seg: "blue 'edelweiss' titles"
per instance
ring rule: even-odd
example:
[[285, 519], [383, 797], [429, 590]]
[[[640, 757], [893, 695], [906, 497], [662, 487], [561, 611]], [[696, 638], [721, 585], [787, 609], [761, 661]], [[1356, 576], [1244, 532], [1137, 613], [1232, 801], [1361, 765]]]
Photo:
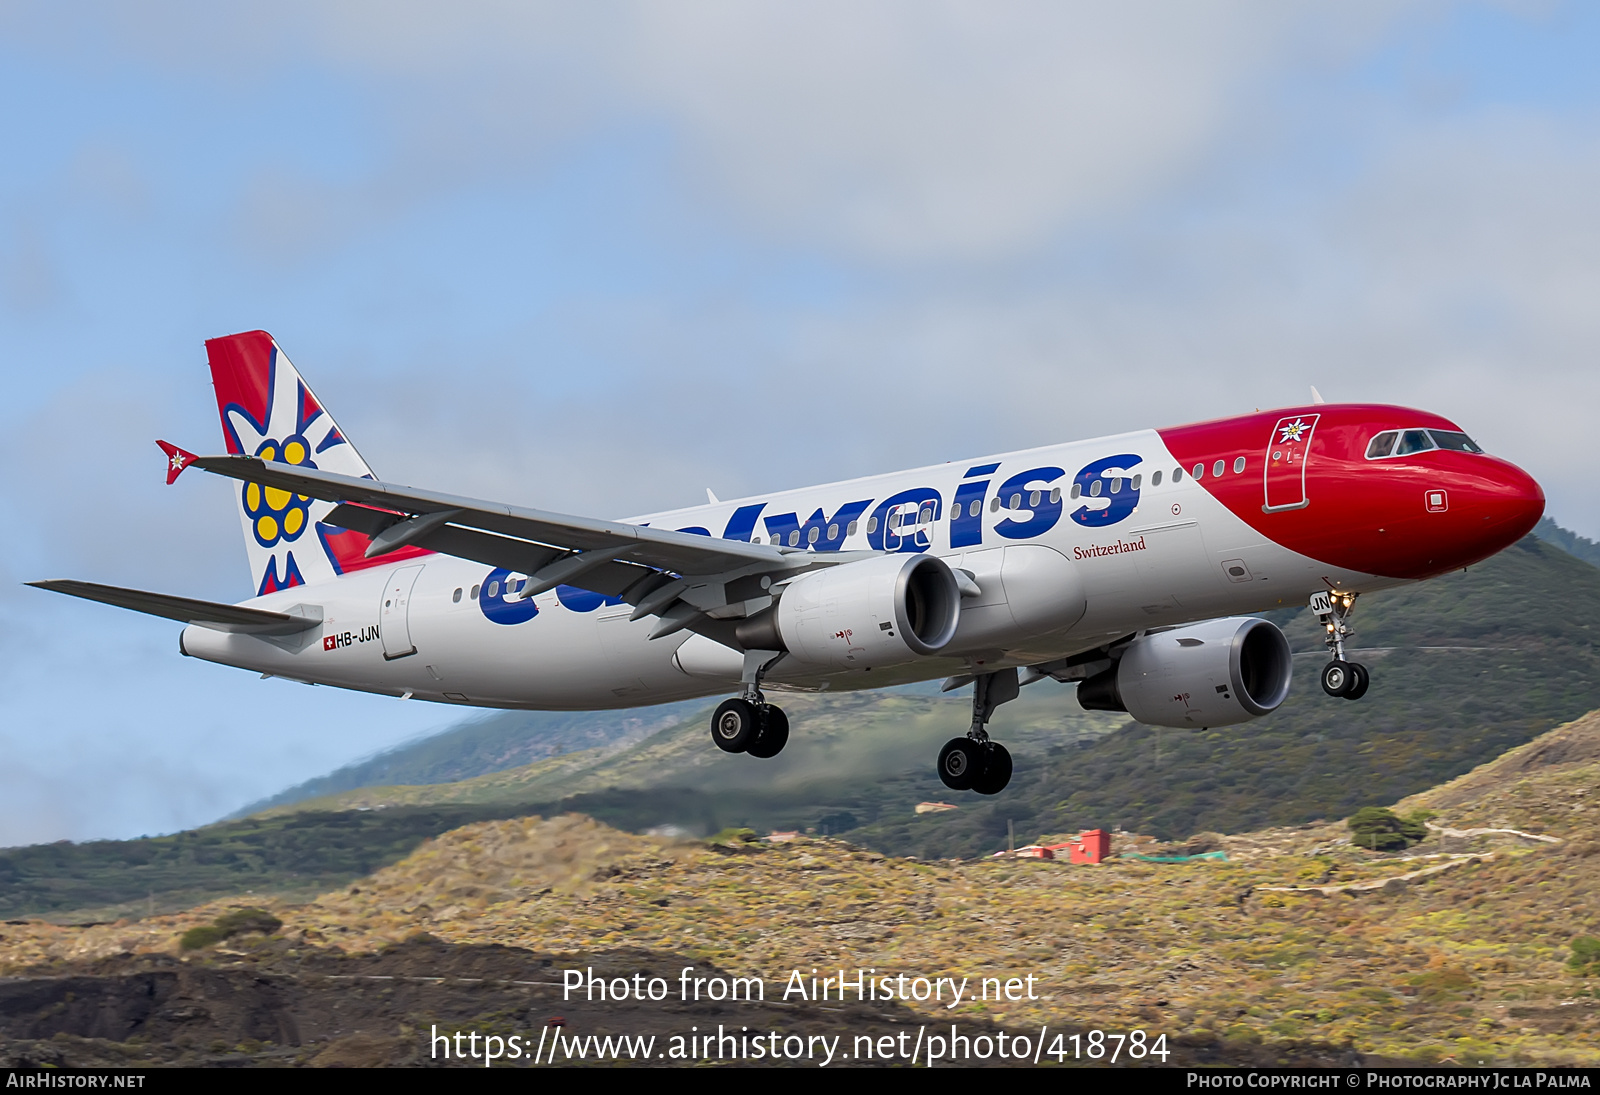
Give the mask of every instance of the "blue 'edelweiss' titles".
[[[1084, 466], [1071, 480], [1071, 498], [1063, 498], [1064, 468], [1049, 466], [1030, 468], [1007, 476], [990, 495], [1000, 462], [969, 467], [955, 488], [946, 514], [944, 493], [931, 485], [906, 488], [876, 503], [871, 499], [845, 501], [830, 513], [821, 505], [802, 521], [798, 511], [766, 513], [769, 502], [741, 505], [728, 518], [721, 538], [750, 543], [761, 525], [771, 545], [821, 552], [840, 552], [849, 539], [864, 531], [868, 548], [886, 553], [922, 553], [933, 549], [937, 526], [948, 516], [950, 549], [981, 547], [984, 539], [985, 510], [1000, 514], [991, 531], [1005, 540], [1029, 540], [1053, 530], [1072, 501], [1079, 503], [1068, 515], [1081, 526], [1103, 528], [1132, 516], [1139, 502], [1140, 480], [1131, 470], [1142, 462], [1140, 455], [1124, 453], [1098, 459]], [[517, 625], [533, 618], [540, 612], [532, 599], [519, 596], [526, 579], [503, 567], [491, 570], [481, 582], [478, 602], [485, 617], [498, 624]], [[561, 585], [556, 592], [559, 603], [569, 611], [588, 612], [623, 600]], [[705, 526], [688, 526], [675, 531], [712, 536]]]

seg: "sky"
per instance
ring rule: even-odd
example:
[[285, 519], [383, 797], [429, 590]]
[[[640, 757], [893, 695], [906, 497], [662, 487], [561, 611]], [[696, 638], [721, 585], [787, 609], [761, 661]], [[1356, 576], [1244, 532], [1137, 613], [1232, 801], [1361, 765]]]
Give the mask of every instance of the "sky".
[[1600, 538], [1600, 478], [1588, 439], [1600, 385], [1600, 6], [1576, 3], [1240, 3], [616, 2], [0, 3], [0, 613], [0, 845], [164, 833], [210, 821], [296, 782], [457, 721], [460, 710], [302, 686], [179, 657], [176, 625], [23, 587], [27, 580], [73, 577], [231, 602], [251, 593], [229, 485], [194, 474], [166, 488], [158, 436], [203, 453], [222, 448], [202, 342], [237, 330], [270, 330], [380, 476], [393, 482], [609, 518], [855, 475], [1306, 401], [1310, 384], [1331, 401], [1391, 402], [1434, 409], [1540, 479], [1559, 524]]

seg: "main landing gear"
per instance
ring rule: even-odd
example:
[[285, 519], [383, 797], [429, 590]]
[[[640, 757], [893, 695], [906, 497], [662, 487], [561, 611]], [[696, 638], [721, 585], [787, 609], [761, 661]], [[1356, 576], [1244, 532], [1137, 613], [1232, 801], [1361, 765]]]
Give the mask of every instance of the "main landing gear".
[[1369, 672], [1364, 665], [1346, 660], [1345, 641], [1353, 632], [1347, 621], [1358, 593], [1330, 594], [1329, 610], [1324, 616], [1327, 634], [1325, 640], [1333, 659], [1323, 667], [1320, 676], [1322, 688], [1328, 695], [1353, 700], [1359, 699], [1367, 692], [1370, 682]]
[[782, 656], [781, 651], [746, 651], [740, 697], [725, 700], [714, 712], [711, 727], [713, 741], [721, 749], [730, 753], [745, 753], [763, 759], [777, 756], [788, 742], [789, 722], [781, 708], [766, 702], [759, 686], [762, 675]]
[[996, 795], [1007, 786], [1013, 770], [1012, 759], [1004, 746], [990, 739], [985, 728], [996, 707], [1015, 698], [1020, 691], [1017, 670], [1012, 668], [995, 672], [978, 674], [974, 677], [973, 714], [971, 727], [965, 737], [951, 739], [940, 751], [937, 764], [939, 776], [944, 784], [952, 790], [972, 790], [985, 795]]

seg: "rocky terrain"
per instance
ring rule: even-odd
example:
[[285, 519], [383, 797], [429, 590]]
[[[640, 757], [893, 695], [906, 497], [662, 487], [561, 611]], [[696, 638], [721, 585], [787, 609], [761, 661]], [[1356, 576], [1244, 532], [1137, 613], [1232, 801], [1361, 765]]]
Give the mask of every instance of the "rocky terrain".
[[[483, 822], [444, 833], [396, 864], [306, 904], [268, 903], [282, 928], [184, 952], [181, 933], [255, 900], [216, 901], [181, 914], [75, 928], [32, 921], [0, 925], [0, 1055], [12, 1062], [433, 1063], [428, 1034], [439, 1027], [535, 1037], [558, 1015], [570, 1032], [667, 1034], [718, 1023], [787, 1031], [877, 1035], [944, 1022], [984, 1031], [1143, 1031], [1167, 1035], [1172, 1062], [1313, 1062], [1600, 1063], [1600, 992], [1568, 966], [1574, 939], [1600, 934], [1600, 849], [1593, 799], [1600, 787], [1600, 712], [1553, 731], [1397, 808], [1434, 810], [1428, 839], [1399, 854], [1357, 849], [1339, 822], [1201, 838], [1184, 849], [1121, 832], [1114, 850], [1156, 852], [1219, 846], [1230, 858], [1177, 864], [1116, 860], [1096, 868], [1025, 859], [926, 862], [883, 855], [824, 838], [769, 845], [735, 832], [695, 843], [627, 834], [578, 815]], [[925, 978], [1034, 978], [1036, 1000], [780, 1001], [791, 970], [824, 976], [840, 968]], [[663, 976], [674, 994], [660, 1003], [562, 1000], [561, 970], [591, 967], [609, 976]], [[765, 1004], [677, 1000], [682, 968], [701, 976], [762, 977]]]

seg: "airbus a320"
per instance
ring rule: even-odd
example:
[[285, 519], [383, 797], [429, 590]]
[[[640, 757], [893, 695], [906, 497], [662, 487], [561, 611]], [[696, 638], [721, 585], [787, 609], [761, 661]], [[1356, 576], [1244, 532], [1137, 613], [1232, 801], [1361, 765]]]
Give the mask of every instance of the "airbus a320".
[[1458, 425], [1434, 413], [1388, 405], [1314, 403], [1179, 427], [1133, 432], [727, 501], [613, 521], [566, 515], [390, 484], [379, 480], [270, 336], [258, 330], [206, 342], [227, 453], [202, 457], [164, 441], [169, 484], [190, 466], [233, 479], [256, 595], [234, 606], [67, 579], [31, 584], [183, 622], [181, 653], [282, 678], [464, 706], [539, 709], [614, 709], [732, 692], [711, 717], [716, 747], [765, 759], [784, 749], [790, 724], [767, 690], [858, 690], [945, 677], [945, 690], [972, 685], [971, 726], [940, 749], [936, 769], [947, 787], [993, 795], [1008, 785], [1012, 758], [986, 731], [994, 710], [1035, 680], [1076, 681], [1079, 703], [1164, 727], [1219, 727], [1270, 714], [1287, 698], [1293, 669], [1289, 643], [1275, 624], [1247, 614], [1307, 602], [1324, 618], [1329, 655], [1320, 682], [1330, 697], [1356, 700], [1369, 688], [1368, 670], [1347, 656], [1351, 612], [1360, 594], [1440, 575], [1486, 558], [1528, 533], [1544, 511], [1543, 491], [1525, 471], [1482, 451]]

